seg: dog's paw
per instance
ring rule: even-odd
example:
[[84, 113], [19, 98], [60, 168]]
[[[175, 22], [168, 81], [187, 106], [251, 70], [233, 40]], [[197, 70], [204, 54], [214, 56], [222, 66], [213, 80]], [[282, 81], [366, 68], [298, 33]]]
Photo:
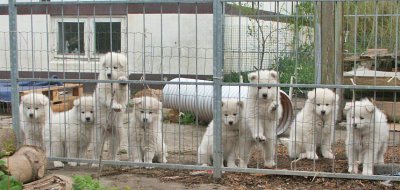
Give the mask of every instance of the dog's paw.
[[115, 112], [119, 112], [122, 111], [123, 107], [121, 104], [114, 103], [112, 106], [112, 108]]
[[255, 136], [254, 139], [259, 142], [265, 142], [266, 141], [266, 137], [263, 135], [257, 135], [259, 136]]
[[323, 152], [322, 153], [323, 157], [326, 158], [330, 159], [334, 159], [334, 155], [330, 152], [329, 151], [325, 151]]
[[309, 159], [314, 160], [312, 159], [318, 160], [319, 159], [318, 155], [314, 152], [307, 152], [306, 154], [306, 158]]
[[373, 170], [371, 169], [364, 169], [363, 167], [362, 175], [373, 175]]
[[68, 162], [69, 165], [73, 167], [76, 167], [78, 165], [77, 162]]
[[265, 161], [264, 163], [264, 167], [268, 168], [272, 168], [276, 166], [276, 164], [274, 160], [270, 160], [272, 161]]
[[64, 167], [64, 164], [62, 162], [58, 161], [54, 161], [54, 163], [53, 163], [55, 168], [60, 168]]
[[277, 110], [279, 105], [278, 103], [274, 101], [275, 102], [272, 102], [269, 108], [269, 112], [272, 112]]

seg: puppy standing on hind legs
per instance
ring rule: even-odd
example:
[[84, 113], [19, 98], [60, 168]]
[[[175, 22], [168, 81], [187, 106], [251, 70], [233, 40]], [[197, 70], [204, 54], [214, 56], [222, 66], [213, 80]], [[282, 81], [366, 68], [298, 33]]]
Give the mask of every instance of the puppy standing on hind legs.
[[[240, 158], [239, 167], [247, 167], [251, 149], [257, 142], [261, 142], [264, 155], [264, 166], [270, 168], [274, 167], [276, 164], [274, 160], [275, 149], [276, 129], [280, 119], [282, 116], [282, 108], [280, 100], [280, 87], [262, 86], [250, 86], [248, 92], [248, 94], [246, 99], [243, 117], [245, 118], [241, 127], [239, 137], [239, 160]], [[249, 81], [253, 84], [278, 84], [278, 72], [271, 70], [260, 70], [248, 74]]]
[[362, 175], [373, 175], [373, 165], [376, 163], [384, 164], [384, 155], [387, 149], [387, 145], [389, 136], [389, 132], [386, 115], [376, 107], [367, 98], [360, 101], [350, 102], [346, 103], [344, 110], [346, 113], [346, 126], [347, 130], [346, 147], [346, 151], [348, 159], [348, 173], [358, 173], [358, 164], [360, 161], [363, 165]]
[[[222, 126], [222, 139], [221, 139], [223, 151], [223, 157], [222, 164], [225, 159], [227, 162], [227, 167], [236, 167], [235, 161], [236, 157], [236, 152], [238, 144], [239, 132], [239, 126], [241, 122], [243, 103], [240, 101], [228, 99], [229, 100], [222, 100], [222, 112], [221, 116]], [[213, 148], [213, 137], [214, 123], [215, 122], [211, 121], [203, 137], [200, 145], [198, 149], [198, 164], [201, 164], [205, 166], [210, 163], [211, 158], [212, 160]]]
[[97, 100], [96, 107], [96, 116], [97, 114], [95, 134], [97, 135], [96, 140], [95, 151], [97, 153], [92, 155], [99, 157], [102, 153], [101, 151], [105, 141], [108, 140], [108, 158], [115, 160], [120, 143], [120, 129], [122, 128], [124, 111], [128, 100], [128, 84], [123, 82], [127, 80], [127, 57], [121, 53], [109, 52], [100, 59], [100, 63], [102, 67], [99, 73], [98, 80], [118, 80], [123, 83], [101, 83], [97, 84], [93, 97]]

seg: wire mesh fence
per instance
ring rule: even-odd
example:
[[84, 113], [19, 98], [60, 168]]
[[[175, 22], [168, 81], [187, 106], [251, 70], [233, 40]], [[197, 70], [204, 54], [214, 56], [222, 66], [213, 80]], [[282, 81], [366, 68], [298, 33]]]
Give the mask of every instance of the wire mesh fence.
[[398, 1], [269, 1], [265, 2], [217, 1], [138, 2], [126, 1], [15, 1], [0, 6], [0, 16], [4, 24], [0, 26], [0, 56], [3, 61], [0, 65], [2, 117], [12, 116], [14, 129], [20, 144], [31, 144], [42, 147], [51, 161], [49, 167], [62, 167], [66, 164], [74, 166], [87, 164], [101, 168], [102, 164], [197, 170], [212, 169], [217, 179], [224, 172], [237, 172], [367, 179], [384, 179], [399, 180], [399, 131], [397, 115], [399, 10]]

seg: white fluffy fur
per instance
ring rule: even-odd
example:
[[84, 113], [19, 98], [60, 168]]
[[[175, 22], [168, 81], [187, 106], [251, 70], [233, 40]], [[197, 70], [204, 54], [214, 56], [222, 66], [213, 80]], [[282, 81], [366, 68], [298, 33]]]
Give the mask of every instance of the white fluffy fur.
[[353, 102], [348, 102], [345, 107], [347, 126], [346, 151], [348, 159], [349, 173], [358, 173], [358, 163], [363, 163], [362, 175], [373, 175], [373, 163], [384, 163], [384, 155], [387, 149], [387, 145], [389, 136], [389, 131], [386, 116], [367, 99], [362, 99], [364, 100]]
[[130, 151], [131, 157], [134, 162], [139, 162], [152, 163], [153, 159], [158, 158], [157, 162], [163, 163], [167, 163], [167, 148], [164, 142], [164, 139], [162, 131], [162, 103], [157, 99], [152, 97], [142, 96], [144, 97], [133, 98], [134, 108], [134, 121], [130, 123], [130, 132], [129, 136], [131, 137], [130, 147]]
[[335, 118], [337, 114], [338, 106], [338, 96], [331, 90], [324, 88], [318, 88], [309, 92], [308, 91], [307, 99], [303, 108], [296, 116], [295, 120], [292, 124], [290, 133], [290, 137], [288, 141], [288, 152], [290, 158], [295, 158], [297, 157], [311, 159], [318, 159], [316, 152], [316, 148], [320, 146], [321, 150], [322, 156], [326, 158], [333, 159], [334, 155], [332, 154], [331, 145], [333, 141], [333, 137]]
[[44, 127], [49, 121], [52, 116], [52, 111], [49, 104], [50, 104], [49, 99], [45, 95], [37, 93], [30, 93], [21, 97], [20, 108], [19, 106], [20, 116], [20, 129], [21, 139], [23, 139], [23, 144], [32, 145], [38, 146], [44, 149], [43, 140], [43, 133]]
[[[46, 125], [45, 130], [45, 138], [46, 152], [47, 156], [59, 157], [80, 158], [85, 158], [92, 135], [94, 126], [94, 121], [95, 117], [94, 110], [94, 101], [92, 96], [84, 96], [74, 101], [74, 106], [71, 110], [64, 112], [57, 113], [53, 114], [51, 126]], [[64, 165], [60, 162], [57, 161], [53, 163], [57, 167], [61, 167]], [[70, 162], [70, 165], [77, 165], [73, 162]]]
[[[282, 108], [280, 100], [280, 91], [279, 87], [264, 86], [254, 87], [249, 87], [248, 95], [245, 101], [245, 105], [243, 117], [245, 118], [240, 130], [239, 151], [239, 167], [247, 167], [250, 154], [250, 149], [258, 142], [262, 142], [261, 144], [263, 148], [264, 156], [264, 167], [272, 167], [276, 165], [274, 160], [275, 148], [276, 130], [279, 120], [282, 115]], [[278, 72], [271, 70], [260, 70], [248, 74], [249, 82], [255, 84], [278, 84]]]
[[[227, 167], [236, 167], [235, 161], [236, 157], [237, 145], [239, 138], [239, 126], [241, 123], [241, 114], [243, 106], [243, 102], [232, 99], [227, 99], [222, 101], [221, 113], [222, 123], [222, 137], [221, 141], [222, 143], [223, 153], [222, 164], [224, 160], [227, 161]], [[207, 128], [200, 145], [198, 149], [198, 164], [205, 165], [210, 164], [210, 160], [212, 159], [213, 149], [213, 136], [214, 124], [212, 120]]]
[[[115, 159], [120, 145], [120, 132], [123, 122], [123, 116], [128, 100], [128, 85], [125, 83], [111, 83], [98, 83], [93, 96], [97, 102], [95, 107], [97, 117], [95, 121], [96, 125], [96, 143], [94, 147], [96, 154], [92, 154], [97, 158], [100, 154], [101, 146], [103, 146], [100, 142], [108, 140], [108, 155], [109, 159]], [[127, 81], [127, 60], [126, 56], [120, 53], [112, 53], [108, 53], [99, 60], [102, 67], [99, 73], [98, 80], [114, 80]]]

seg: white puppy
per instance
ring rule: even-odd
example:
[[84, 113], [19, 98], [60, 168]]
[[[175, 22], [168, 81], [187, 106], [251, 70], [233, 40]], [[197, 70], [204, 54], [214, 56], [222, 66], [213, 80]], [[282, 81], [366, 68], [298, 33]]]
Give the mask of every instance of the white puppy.
[[[56, 113], [53, 115], [53, 119], [51, 125], [46, 125], [45, 130], [45, 138], [46, 152], [47, 156], [57, 157], [80, 158], [85, 158], [92, 135], [94, 127], [94, 101], [92, 96], [83, 96], [73, 101], [74, 106], [71, 110], [64, 112]], [[58, 161], [54, 161], [54, 167], [63, 167], [62, 163]], [[77, 166], [75, 162], [68, 163], [73, 166]]]
[[93, 96], [96, 101], [96, 121], [95, 119], [96, 127], [96, 140], [95, 149], [96, 154], [92, 154], [97, 158], [100, 154], [101, 147], [105, 144], [103, 143], [108, 140], [108, 159], [115, 159], [120, 145], [120, 131], [122, 127], [124, 111], [128, 100], [128, 85], [123, 81], [127, 81], [127, 60], [126, 56], [120, 53], [112, 53], [108, 53], [99, 60], [102, 67], [99, 73], [98, 80], [118, 80], [123, 82], [121, 83], [116, 82], [112, 83], [107, 82], [105, 83], [100, 82], [97, 85]]
[[[237, 155], [236, 154], [239, 137], [239, 126], [241, 123], [241, 114], [243, 106], [243, 102], [232, 99], [227, 99], [222, 101], [221, 113], [222, 128], [221, 126], [222, 133], [222, 137], [221, 141], [222, 143], [223, 153], [222, 164], [224, 160], [227, 161], [227, 167], [236, 167], [235, 160]], [[213, 153], [213, 137], [214, 123], [215, 122], [211, 121], [207, 128], [200, 145], [198, 149], [198, 164], [201, 164], [205, 166], [210, 163]]]
[[[245, 104], [243, 117], [245, 118], [240, 130], [239, 149], [239, 158], [240, 160], [239, 167], [247, 167], [250, 154], [250, 149], [258, 142], [262, 142], [262, 144], [264, 155], [264, 166], [270, 168], [276, 165], [274, 159], [275, 149], [276, 129], [279, 121], [282, 115], [282, 108], [280, 100], [280, 87], [262, 86], [251, 86], [249, 89]], [[278, 84], [278, 72], [271, 70], [260, 70], [248, 74], [249, 81], [253, 84]]]
[[358, 164], [359, 162], [363, 163], [362, 175], [373, 175], [373, 163], [384, 163], [384, 155], [387, 149], [387, 145], [389, 136], [389, 131], [386, 116], [367, 99], [362, 99], [364, 100], [353, 102], [348, 102], [345, 107], [347, 126], [346, 151], [348, 159], [348, 173], [358, 173]]
[[19, 106], [20, 118], [20, 129], [21, 139], [23, 140], [23, 144], [29, 145], [33, 145], [38, 146], [44, 149], [43, 140], [43, 131], [45, 126], [49, 121], [52, 116], [52, 111], [49, 104], [50, 104], [49, 99], [45, 95], [37, 93], [30, 93], [21, 97], [20, 108]]
[[130, 153], [132, 158], [134, 162], [140, 162], [151, 163], [155, 157], [159, 163], [167, 163], [167, 148], [164, 142], [164, 138], [162, 131], [162, 103], [157, 99], [152, 97], [144, 96], [133, 99], [134, 109], [134, 121], [130, 123], [130, 132], [129, 136], [133, 139], [130, 143]]
[[334, 156], [331, 149], [331, 145], [333, 141], [333, 137], [335, 118], [337, 114], [338, 104], [338, 96], [331, 90], [324, 88], [318, 88], [309, 92], [308, 91], [307, 99], [303, 108], [296, 116], [295, 120], [292, 124], [290, 133], [290, 137], [288, 141], [288, 152], [290, 158], [298, 158], [296, 157], [311, 159], [318, 159], [316, 152], [316, 148], [320, 146], [321, 150], [322, 156], [333, 160]]

